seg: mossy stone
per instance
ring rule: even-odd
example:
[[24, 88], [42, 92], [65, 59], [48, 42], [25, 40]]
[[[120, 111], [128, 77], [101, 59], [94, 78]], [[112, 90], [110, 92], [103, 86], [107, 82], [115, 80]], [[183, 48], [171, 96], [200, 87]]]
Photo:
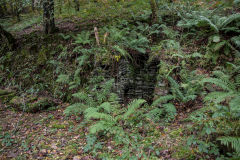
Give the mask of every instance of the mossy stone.
[[52, 101], [47, 98], [42, 97], [40, 98], [36, 101], [32, 103], [29, 103], [28, 105], [27, 112], [35, 113], [35, 112], [46, 109], [53, 106], [54, 104]]
[[0, 102], [5, 103], [10, 101], [15, 95], [16, 94], [15, 91], [5, 90], [0, 89]]
[[19, 97], [17, 96], [12, 99], [9, 104], [13, 107], [19, 110], [26, 112], [35, 113], [42, 110], [46, 109], [53, 106], [54, 104], [54, 102], [47, 98], [43, 97], [38, 98], [35, 96], [29, 95], [25, 97]]

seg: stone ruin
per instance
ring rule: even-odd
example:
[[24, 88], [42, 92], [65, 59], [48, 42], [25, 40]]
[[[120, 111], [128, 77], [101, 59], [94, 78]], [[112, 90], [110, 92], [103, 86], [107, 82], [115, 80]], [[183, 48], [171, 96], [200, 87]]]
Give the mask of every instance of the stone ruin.
[[138, 54], [138, 55], [134, 57], [134, 62], [130, 59], [125, 58], [121, 58], [119, 62], [118, 71], [116, 81], [116, 89], [120, 99], [120, 103], [127, 104], [130, 100], [135, 99], [144, 99], [149, 103], [151, 103], [154, 95], [155, 86], [157, 81], [157, 76], [159, 60], [155, 59], [150, 62], [148, 62], [149, 58], [149, 56], [145, 54]]

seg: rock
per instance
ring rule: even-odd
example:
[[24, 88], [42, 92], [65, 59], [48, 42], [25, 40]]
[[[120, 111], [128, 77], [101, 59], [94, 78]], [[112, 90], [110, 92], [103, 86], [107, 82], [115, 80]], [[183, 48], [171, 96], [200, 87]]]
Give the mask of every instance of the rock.
[[46, 109], [56, 104], [53, 101], [46, 97], [39, 97], [39, 98], [35, 96], [31, 95], [26, 95], [28, 96], [22, 97], [17, 96], [12, 99], [9, 103], [10, 105], [18, 110], [24, 111], [27, 112], [33, 113]]

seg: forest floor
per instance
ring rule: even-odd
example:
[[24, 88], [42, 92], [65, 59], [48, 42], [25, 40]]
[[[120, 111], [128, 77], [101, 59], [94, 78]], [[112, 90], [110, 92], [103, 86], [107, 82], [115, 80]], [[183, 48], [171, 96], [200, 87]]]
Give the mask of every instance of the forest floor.
[[[82, 123], [83, 117], [77, 119], [75, 116], [67, 117], [63, 114], [64, 109], [69, 105], [67, 104], [63, 104], [55, 110], [51, 111], [45, 111], [37, 113], [27, 113], [15, 111], [5, 105], [1, 105], [0, 110], [0, 135], [1, 136], [0, 142], [5, 145], [0, 150], [0, 160], [11, 159], [65, 159], [84, 160], [95, 159], [88, 153], [83, 152], [86, 145], [86, 140], [85, 136], [89, 129]], [[159, 125], [155, 128], [158, 133], [158, 137], [153, 138], [153, 141], [158, 141], [154, 143], [159, 146], [160, 150], [159, 159], [175, 160], [186, 154], [194, 153], [194, 150], [190, 151], [186, 151], [184, 148], [186, 142], [186, 138], [184, 135], [184, 129], [187, 124], [181, 121], [186, 115], [180, 113], [176, 121], [169, 126], [165, 127]], [[106, 143], [109, 152], [118, 152], [115, 154], [121, 154], [121, 151], [111, 150], [111, 144]]]

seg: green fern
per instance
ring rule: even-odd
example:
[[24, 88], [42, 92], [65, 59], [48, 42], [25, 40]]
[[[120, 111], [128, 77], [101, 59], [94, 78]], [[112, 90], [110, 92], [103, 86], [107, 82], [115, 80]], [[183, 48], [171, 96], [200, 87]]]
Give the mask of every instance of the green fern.
[[84, 31], [79, 34], [76, 35], [78, 36], [74, 36], [75, 41], [74, 44], [83, 44], [84, 45], [89, 44], [93, 41], [90, 40], [90, 37], [91, 33], [87, 31], [86, 32]]
[[218, 33], [219, 31], [219, 29], [211, 20], [204, 16], [200, 16], [199, 19], [198, 23], [197, 24], [198, 28], [199, 27], [209, 26], [212, 30], [214, 30], [215, 33]]
[[172, 100], [176, 97], [172, 95], [165, 95], [167, 96], [162, 96], [155, 100], [152, 104], [152, 106], [156, 107], [158, 105], [162, 103], [166, 103], [171, 100]]
[[228, 25], [234, 21], [236, 21], [240, 20], [240, 13], [236, 13], [238, 14], [233, 14], [226, 18], [226, 20], [222, 22], [221, 26], [220, 27], [220, 28], [224, 28], [228, 26]]
[[177, 111], [174, 105], [170, 103], [166, 103], [168, 104], [164, 104], [163, 107], [166, 114], [167, 121], [172, 121], [175, 117], [177, 115]]
[[240, 137], [220, 137], [216, 139], [220, 141], [221, 141], [222, 144], [228, 146], [228, 147], [231, 146], [237, 153], [238, 154], [240, 155]]
[[91, 125], [89, 130], [91, 134], [96, 134], [100, 132], [108, 132], [118, 137], [123, 135], [125, 134], [123, 128], [119, 123], [119, 121], [128, 121], [130, 116], [135, 113], [140, 106], [144, 103], [145, 103], [145, 100], [139, 99], [138, 100], [134, 100], [131, 104], [130, 103], [126, 112], [122, 112], [119, 104], [112, 105], [111, 103], [107, 102], [103, 103], [100, 105], [96, 107], [90, 107], [86, 109], [84, 113], [86, 120], [95, 120], [92, 125]]
[[69, 77], [70, 79], [69, 75], [64, 74], [60, 74], [62, 75], [59, 75], [57, 80], [55, 81], [59, 83], [68, 84], [69, 82]]
[[112, 86], [114, 81], [113, 79], [109, 80], [101, 84], [95, 82], [98, 81], [102, 80], [102, 78], [97, 79], [93, 78], [90, 81], [90, 85], [92, 82], [93, 86], [89, 85], [92, 87], [86, 88], [86, 89], [73, 94], [72, 96], [78, 101], [77, 103], [73, 104], [66, 108], [65, 113], [66, 114], [68, 115], [72, 113], [76, 114], [80, 114], [84, 112], [87, 108], [95, 108], [101, 104], [108, 101], [111, 102], [116, 102], [112, 104], [114, 104], [117, 102], [117, 98], [118, 98], [115, 94], [111, 93]]
[[133, 114], [136, 110], [138, 108], [144, 103], [146, 102], [146, 101], [142, 99], [137, 99], [139, 100], [135, 100], [132, 102], [131, 103], [128, 108], [127, 112], [125, 114], [124, 112], [123, 118], [126, 119]]
[[238, 87], [238, 83], [236, 83], [232, 77], [226, 74], [221, 71], [214, 71], [213, 74], [217, 77], [215, 78], [206, 78], [202, 80], [202, 84], [209, 83], [213, 84], [221, 88], [221, 91], [215, 91], [208, 94], [204, 99], [207, 102], [214, 102], [215, 105], [218, 105], [222, 103], [223, 102], [227, 102], [229, 107], [228, 113], [229, 112], [231, 116], [231, 118], [240, 118], [239, 116], [240, 110], [240, 103], [239, 96], [240, 98], [240, 93], [237, 87]]

